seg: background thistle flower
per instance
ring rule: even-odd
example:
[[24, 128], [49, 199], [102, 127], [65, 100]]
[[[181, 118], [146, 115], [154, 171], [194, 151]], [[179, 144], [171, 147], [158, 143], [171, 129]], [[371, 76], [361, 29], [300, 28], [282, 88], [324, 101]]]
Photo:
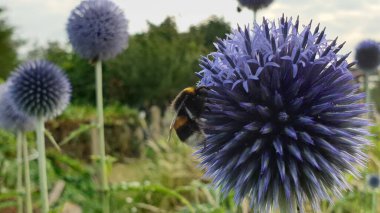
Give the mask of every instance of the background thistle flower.
[[[27, 212], [31, 212], [32, 207], [32, 203], [30, 187], [30, 183], [29, 164], [27, 150], [27, 145], [25, 132], [30, 131], [35, 129], [35, 119], [32, 118], [22, 113], [18, 112], [10, 102], [9, 83], [5, 83], [0, 85], [0, 128], [10, 131], [16, 134], [17, 145], [16, 148], [16, 152], [17, 160], [16, 158], [17, 168], [17, 181], [16, 190], [19, 194], [17, 198], [17, 208], [19, 212], [22, 212], [24, 201], [24, 197], [22, 194], [25, 188], [26, 208]], [[24, 165], [24, 181], [25, 187], [23, 187], [23, 174], [22, 170]]]
[[375, 174], [371, 174], [370, 176], [369, 174], [368, 181], [368, 185], [373, 189], [374, 189], [378, 188], [380, 184], [380, 180], [379, 176]]
[[67, 27], [70, 43], [72, 44], [75, 51], [84, 58], [94, 61], [110, 59], [114, 57], [121, 52], [127, 47], [128, 38], [127, 27], [127, 21], [122, 10], [112, 2], [108, 0], [84, 0], [72, 11], [68, 21]]
[[206, 135], [204, 150], [202, 145], [198, 153], [201, 159], [201, 164], [206, 170], [206, 175], [212, 178], [214, 183], [226, 194], [230, 191], [235, 191], [235, 200], [240, 203], [245, 196], [249, 196], [251, 205], [260, 212], [268, 212], [271, 207], [276, 207], [293, 212], [297, 205], [302, 212], [304, 201], [311, 201], [314, 210], [318, 210], [320, 199], [331, 200], [329, 191], [339, 197], [342, 190], [350, 188], [344, 177], [345, 173], [360, 175], [354, 165], [363, 165], [367, 157], [361, 150], [369, 142], [363, 137], [368, 134], [364, 128], [370, 123], [359, 116], [367, 112], [367, 105], [356, 103], [364, 97], [364, 93], [357, 93], [359, 86], [352, 81], [353, 77], [348, 68], [354, 64], [347, 64], [346, 58], [350, 54], [342, 55], [337, 54], [344, 44], [337, 45], [337, 38], [329, 42], [325, 37], [325, 28], [321, 32], [319, 25], [312, 31], [311, 23], [299, 31], [299, 21], [281, 17], [277, 24], [264, 19], [261, 26], [255, 25], [253, 30], [239, 28], [222, 40], [216, 42], [217, 51], [201, 59], [202, 70], [197, 74], [200, 78], [199, 86], [206, 86], [210, 89], [207, 95], [206, 109], [202, 116], [202, 129]]
[[366, 72], [374, 72], [379, 65], [380, 63], [380, 46], [376, 41], [370, 40], [367, 40], [360, 42], [356, 49], [356, 53], [355, 57], [357, 61], [357, 66], [358, 64], [359, 68]]
[[270, 5], [273, 1], [274, 0], [238, 0], [241, 5], [250, 9], [254, 11], [256, 11], [260, 9], [264, 8]]
[[10, 101], [16, 110], [28, 116], [38, 118], [42, 117], [47, 119], [52, 118], [60, 114], [66, 107], [70, 101], [71, 88], [70, 84], [66, 76], [59, 67], [47, 61], [39, 60], [35, 61], [30, 61], [20, 65], [9, 79], [10, 84], [9, 89], [10, 96]]
[[19, 66], [9, 79], [9, 92], [10, 102], [17, 111], [35, 119], [37, 141], [39, 177], [41, 201], [41, 212], [45, 213], [49, 213], [48, 191], [47, 182], [45, 148], [44, 131], [44, 120], [55, 117], [65, 109], [69, 102], [71, 91], [71, 86], [67, 78], [60, 68], [50, 62], [41, 60], [36, 61], [29, 61]]
[[103, 212], [109, 213], [109, 200], [108, 189], [109, 191], [106, 163], [104, 125], [103, 101], [102, 80], [102, 61], [114, 57], [126, 48], [128, 39], [127, 26], [127, 21], [122, 10], [112, 2], [108, 0], [84, 0], [73, 10], [68, 20], [67, 29], [70, 41], [75, 51], [84, 58], [96, 63], [95, 67], [96, 83], [97, 117], [98, 140], [99, 146], [101, 183], [102, 193]]
[[35, 121], [31, 118], [30, 117], [15, 110], [13, 105], [11, 105], [10, 100], [8, 89], [8, 85], [9, 84], [5, 83], [0, 85], [0, 128], [13, 132], [17, 132], [19, 131], [24, 132], [33, 130], [35, 127]]

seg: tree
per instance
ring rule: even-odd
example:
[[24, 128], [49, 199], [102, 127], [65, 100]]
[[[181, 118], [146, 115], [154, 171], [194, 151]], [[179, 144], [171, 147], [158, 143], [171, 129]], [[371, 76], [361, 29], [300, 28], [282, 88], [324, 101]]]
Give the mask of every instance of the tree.
[[14, 28], [8, 25], [5, 18], [3, 17], [4, 9], [0, 8], [0, 79], [5, 79], [8, 75], [15, 67], [17, 64], [17, 48], [21, 42], [13, 40]]
[[204, 55], [214, 50], [213, 43], [217, 37], [222, 37], [230, 31], [229, 24], [215, 17], [199, 26], [192, 27], [189, 32], [179, 33], [176, 28], [176, 24], [172, 18], [168, 18], [162, 23], [158, 25], [149, 24], [149, 28], [147, 32], [132, 36], [130, 40], [130, 45], [128, 49], [116, 59], [107, 64], [107, 68], [109, 72], [107, 76], [107, 82], [112, 83], [106, 89], [109, 95], [120, 101], [140, 106], [155, 104], [162, 106], [167, 105], [183, 87], [196, 85], [197, 79], [194, 73], [200, 71], [199, 62], [200, 55]]
[[[179, 91], [185, 87], [196, 85], [197, 79], [194, 73], [200, 71], [199, 62], [200, 55], [205, 55], [214, 50], [213, 41], [218, 37], [222, 37], [230, 31], [229, 25], [221, 19], [213, 18], [199, 26], [192, 27], [189, 32], [182, 33], [178, 32], [175, 22], [172, 18], [168, 18], [158, 25], [148, 23], [149, 28], [147, 32], [131, 35], [129, 41], [129, 47], [115, 59], [104, 63], [103, 83], [104, 85], [104, 99], [106, 104], [115, 103], [127, 104], [137, 107], [148, 106], [154, 104], [164, 107], [172, 100]], [[95, 104], [93, 79], [94, 75], [93, 69], [87, 61], [80, 58], [68, 48], [55, 42], [48, 44], [46, 48], [38, 48], [32, 51], [34, 57], [43, 57], [61, 66], [67, 73], [73, 85], [73, 102], [79, 104]]]

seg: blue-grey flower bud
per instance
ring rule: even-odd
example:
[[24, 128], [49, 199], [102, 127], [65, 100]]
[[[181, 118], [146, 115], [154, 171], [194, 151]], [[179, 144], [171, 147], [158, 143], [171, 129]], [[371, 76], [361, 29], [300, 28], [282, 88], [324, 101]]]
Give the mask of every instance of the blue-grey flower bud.
[[238, 0], [241, 5], [250, 9], [256, 11], [263, 8], [267, 7], [274, 1], [272, 0]]
[[372, 72], [376, 70], [380, 63], [380, 44], [372, 40], [365, 40], [360, 43], [359, 44], [356, 49], [356, 53], [355, 57], [357, 61], [357, 64], [359, 68], [366, 72]]

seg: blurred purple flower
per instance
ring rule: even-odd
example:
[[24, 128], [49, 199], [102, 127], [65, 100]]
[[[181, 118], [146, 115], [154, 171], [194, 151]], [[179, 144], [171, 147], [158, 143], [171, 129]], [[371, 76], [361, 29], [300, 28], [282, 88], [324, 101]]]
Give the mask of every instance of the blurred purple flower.
[[370, 122], [359, 117], [367, 111], [367, 106], [358, 102], [366, 95], [358, 93], [359, 85], [354, 83], [352, 73], [348, 70], [353, 64], [348, 64], [346, 60], [349, 54], [343, 55], [337, 54], [344, 44], [337, 45], [337, 39], [330, 42], [325, 38], [325, 28], [321, 32], [319, 25], [311, 31], [311, 23], [299, 29], [299, 21], [281, 17], [277, 23], [264, 20], [261, 26], [255, 25], [253, 29], [237, 29], [225, 39], [216, 41], [217, 51], [201, 59], [202, 70], [198, 74], [200, 78], [199, 86], [205, 86], [209, 88], [206, 99], [206, 109], [202, 116], [201, 127], [206, 137], [197, 153], [208, 177], [213, 178], [214, 184], [221, 187], [224, 194], [235, 191], [235, 199], [239, 204], [245, 196], [249, 196], [251, 205], [259, 212], [267, 212], [273, 207], [294, 212], [297, 207], [303, 212], [305, 201], [310, 201], [315, 211], [319, 210], [319, 200], [324, 199], [332, 201], [330, 192], [336, 196], [340, 196], [342, 190], [350, 188], [345, 178], [345, 173], [359, 175], [356, 165], [363, 166], [367, 158], [362, 148], [369, 143], [365, 138], [368, 133], [365, 128]]
[[22, 132], [34, 130], [34, 120], [28, 116], [25, 115], [16, 111], [12, 105], [11, 105], [10, 101], [8, 85], [9, 84], [5, 83], [0, 85], [0, 128], [13, 132], [17, 132], [20, 131]]
[[69, 39], [75, 51], [84, 58], [94, 61], [101, 60], [105, 60], [113, 58], [121, 52], [127, 47], [128, 40], [127, 25], [128, 24], [123, 12], [120, 8], [111, 1], [107, 0], [84, 0], [72, 11], [68, 21], [67, 28]]
[[238, 0], [241, 5], [250, 9], [254, 11], [256, 11], [260, 9], [264, 8], [270, 5], [273, 1], [274, 0]]
[[11, 103], [16, 110], [28, 116], [36, 118], [42, 117], [47, 119], [52, 118], [60, 114], [65, 109], [69, 102], [71, 94], [71, 86], [66, 76], [60, 68], [50, 62], [41, 60], [29, 61], [19, 66], [9, 79], [10, 84], [9, 87], [9, 97]]
[[359, 44], [356, 49], [356, 55], [355, 57], [357, 61], [357, 66], [358, 64], [359, 68], [366, 72], [370, 71], [371, 72], [375, 71], [378, 66], [379, 66], [380, 62], [380, 44], [375, 41], [371, 40], [365, 40], [360, 43]]

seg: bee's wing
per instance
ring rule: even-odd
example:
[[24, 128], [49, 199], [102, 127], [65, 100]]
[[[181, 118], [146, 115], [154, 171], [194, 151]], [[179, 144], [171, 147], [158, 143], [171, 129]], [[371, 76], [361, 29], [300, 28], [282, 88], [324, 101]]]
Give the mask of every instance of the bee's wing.
[[184, 105], [185, 101], [187, 100], [188, 96], [186, 96], [179, 106], [178, 109], [179, 110], [176, 110], [174, 118], [173, 117], [172, 121], [170, 125], [169, 132], [168, 141], [167, 139], [168, 143], [170, 141], [173, 128], [174, 125], [177, 117], [180, 110]]

